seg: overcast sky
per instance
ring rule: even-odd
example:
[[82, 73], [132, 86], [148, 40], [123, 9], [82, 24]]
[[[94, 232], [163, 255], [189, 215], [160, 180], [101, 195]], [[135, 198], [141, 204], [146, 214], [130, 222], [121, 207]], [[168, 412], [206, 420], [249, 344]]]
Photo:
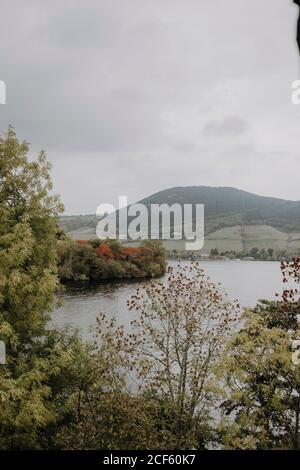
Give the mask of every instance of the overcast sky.
[[0, 130], [4, 131], [12, 123], [18, 135], [32, 144], [32, 156], [44, 147], [53, 166], [55, 190], [61, 194], [67, 213], [93, 213], [101, 202], [115, 202], [119, 194], [128, 194], [130, 203], [167, 187], [193, 185], [232, 186], [260, 194], [300, 200], [300, 106], [291, 104], [291, 83], [300, 77], [300, 60], [295, 42], [298, 7], [290, 0], [55, 0], [47, 2], [35, 0], [1, 0], [0, 33], [0, 79], [7, 83], [7, 105], [0, 105]]

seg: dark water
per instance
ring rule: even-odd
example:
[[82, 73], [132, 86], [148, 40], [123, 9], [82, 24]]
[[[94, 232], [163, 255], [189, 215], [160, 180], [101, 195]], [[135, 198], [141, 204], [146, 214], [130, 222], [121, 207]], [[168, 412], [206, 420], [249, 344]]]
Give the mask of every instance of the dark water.
[[[105, 312], [109, 316], [115, 315], [119, 322], [128, 327], [132, 319], [132, 313], [128, 311], [126, 302], [142, 282], [107, 283], [90, 290], [76, 290], [63, 295], [63, 306], [52, 313], [52, 321], [55, 326], [62, 326], [67, 323], [79, 328], [83, 337], [88, 337], [90, 333], [90, 327], [94, 324], [96, 316], [101, 312]], [[275, 299], [275, 293], [279, 293], [282, 289], [280, 267], [279, 262], [239, 261], [202, 261], [201, 265], [207, 274], [215, 283], [220, 283], [222, 288], [232, 300], [237, 299], [243, 307], [253, 307], [259, 299]], [[178, 262], [170, 262], [175, 266]]]

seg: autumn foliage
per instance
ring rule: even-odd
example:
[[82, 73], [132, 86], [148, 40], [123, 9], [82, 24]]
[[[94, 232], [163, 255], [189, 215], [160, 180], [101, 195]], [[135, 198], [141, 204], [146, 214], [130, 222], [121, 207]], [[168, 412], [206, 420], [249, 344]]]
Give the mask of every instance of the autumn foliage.
[[157, 277], [165, 273], [166, 265], [164, 250], [159, 242], [146, 241], [141, 243], [140, 247], [128, 247], [122, 246], [117, 240], [78, 240], [74, 242], [70, 239], [59, 243], [58, 251], [59, 265], [59, 275], [62, 282], [77, 281], [100, 281], [103, 279], [117, 279]]
[[111, 248], [106, 244], [104, 243], [105, 244], [101, 244], [96, 250], [97, 255], [99, 256], [103, 256], [107, 258], [114, 259], [115, 257], [113, 253]]
[[[105, 242], [101, 242], [95, 249], [96, 254], [105, 258], [119, 260], [128, 260], [131, 258], [141, 257], [142, 258], [148, 254], [149, 254], [149, 250], [145, 249], [145, 247], [120, 247], [119, 252], [114, 251], [110, 245]], [[76, 240], [76, 244], [80, 246], [87, 246], [91, 247], [92, 245], [91, 240]]]

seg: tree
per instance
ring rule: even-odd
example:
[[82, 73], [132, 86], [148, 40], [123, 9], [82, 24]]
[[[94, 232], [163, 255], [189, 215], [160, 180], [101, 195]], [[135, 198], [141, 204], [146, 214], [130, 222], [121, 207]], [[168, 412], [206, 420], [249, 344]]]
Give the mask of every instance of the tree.
[[259, 249], [257, 247], [253, 247], [250, 251], [250, 256], [255, 257], [253, 258], [258, 258], [259, 254]]
[[[37, 161], [29, 161], [28, 156], [29, 148], [27, 142], [20, 143], [17, 138], [13, 129], [9, 128], [5, 136], [0, 137], [0, 248], [1, 252], [0, 263], [0, 321], [10, 325], [16, 336], [15, 340], [22, 337], [22, 343], [19, 348], [25, 347], [35, 337], [40, 336], [43, 332], [47, 318], [46, 313], [52, 309], [54, 300], [53, 294], [57, 285], [56, 264], [56, 245], [57, 217], [62, 208], [58, 198], [50, 195], [52, 185], [49, 173], [50, 166], [43, 151], [40, 154]], [[15, 349], [8, 343], [8, 353]]]
[[147, 277], [158, 277], [163, 275], [166, 271], [166, 262], [165, 251], [160, 241], [156, 240], [146, 240], [141, 243], [140, 252], [138, 257], [134, 261], [137, 266], [143, 271], [145, 272]]
[[211, 257], [213, 258], [219, 256], [219, 252], [217, 248], [213, 248], [212, 250], [211, 248], [210, 257]]
[[93, 240], [90, 242], [83, 241], [75, 242], [70, 239], [59, 240], [58, 247], [58, 272], [60, 280], [65, 283], [71, 282], [84, 281], [98, 282], [104, 279], [138, 278], [153, 277], [160, 276], [165, 273], [166, 265], [165, 254], [160, 244], [155, 242], [143, 242], [140, 247], [122, 247], [117, 240], [105, 240], [107, 241]]
[[113, 259], [114, 257], [112, 250], [107, 244], [103, 243], [96, 249], [96, 253], [100, 256], [104, 256], [104, 257], [109, 259]]
[[103, 264], [100, 257], [97, 254], [95, 250], [89, 243], [75, 242], [69, 238], [67, 240], [59, 241], [57, 249], [58, 257], [58, 274], [61, 282], [69, 282], [88, 281], [96, 276], [100, 277], [103, 272]]
[[53, 386], [56, 390], [55, 401], [62, 417], [56, 424], [51, 443], [52, 447], [67, 449], [104, 449], [115, 450], [167, 448], [171, 442], [168, 431], [160, 433], [161, 428], [157, 424], [160, 415], [158, 407], [153, 401], [141, 395], [130, 392], [127, 388], [126, 383], [134, 364], [132, 353], [133, 347], [132, 339], [124, 334], [124, 326], [117, 326], [115, 319], [109, 319], [101, 313], [97, 318], [96, 331], [96, 342], [91, 346], [84, 345], [80, 342], [76, 343], [61, 345], [65, 352], [62, 371], [60, 375], [65, 381], [56, 376]]
[[[220, 428], [224, 434], [224, 443], [225, 447], [237, 449], [263, 449], [286, 448], [298, 449], [300, 445], [299, 436], [300, 414], [300, 369], [299, 364], [293, 362], [293, 342], [299, 338], [300, 332], [298, 317], [299, 311], [298, 289], [292, 286], [283, 290], [282, 299], [276, 302], [262, 302], [252, 311], [247, 311], [244, 315], [244, 327], [233, 336], [228, 345], [227, 353], [220, 364], [220, 375], [226, 384], [227, 396], [223, 403], [224, 419]], [[299, 260], [289, 263], [282, 263], [283, 280], [286, 285], [289, 279], [299, 284], [299, 275], [300, 267]]]
[[58, 198], [49, 194], [52, 188], [49, 172], [50, 166], [43, 151], [35, 162], [28, 159], [29, 144], [19, 142], [13, 129], [9, 128], [6, 134], [0, 137], [0, 339], [6, 343], [6, 365], [0, 366], [0, 448], [17, 448], [34, 447], [36, 443], [36, 436], [40, 428], [55, 418], [49, 399], [51, 392], [46, 379], [52, 373], [49, 362], [42, 356], [36, 355], [36, 350], [46, 332], [47, 313], [54, 307], [54, 292], [58, 284], [56, 269], [56, 247], [57, 217], [62, 208]]
[[136, 312], [137, 318], [133, 322], [134, 340], [137, 344], [137, 353], [140, 363], [138, 378], [142, 388], [146, 389], [160, 403], [164, 403], [168, 410], [170, 423], [177, 449], [204, 447], [209, 435], [209, 417], [210, 407], [216, 397], [217, 388], [213, 378], [213, 367], [222, 352], [222, 344], [231, 331], [237, 319], [238, 306], [230, 303], [205, 276], [199, 264], [195, 261], [191, 266], [179, 265], [174, 269], [169, 267], [167, 282], [150, 283], [138, 290], [129, 303], [130, 309]]

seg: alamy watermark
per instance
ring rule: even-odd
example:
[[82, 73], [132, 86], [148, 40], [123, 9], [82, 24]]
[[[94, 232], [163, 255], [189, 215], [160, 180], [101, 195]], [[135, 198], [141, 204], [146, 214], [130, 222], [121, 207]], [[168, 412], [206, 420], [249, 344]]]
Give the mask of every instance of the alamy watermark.
[[0, 104], [6, 104], [6, 85], [4, 81], [2, 80], [0, 80]]
[[204, 204], [172, 204], [171, 206], [167, 204], [151, 204], [147, 205], [139, 203], [128, 205], [127, 196], [119, 196], [119, 207], [117, 208], [111, 204], [100, 204], [97, 209], [96, 215], [100, 219], [97, 225], [96, 232], [98, 238], [102, 239], [111, 238], [125, 241], [152, 240], [182, 240], [185, 244], [185, 250], [190, 251], [194, 251], [201, 250], [204, 245]]

